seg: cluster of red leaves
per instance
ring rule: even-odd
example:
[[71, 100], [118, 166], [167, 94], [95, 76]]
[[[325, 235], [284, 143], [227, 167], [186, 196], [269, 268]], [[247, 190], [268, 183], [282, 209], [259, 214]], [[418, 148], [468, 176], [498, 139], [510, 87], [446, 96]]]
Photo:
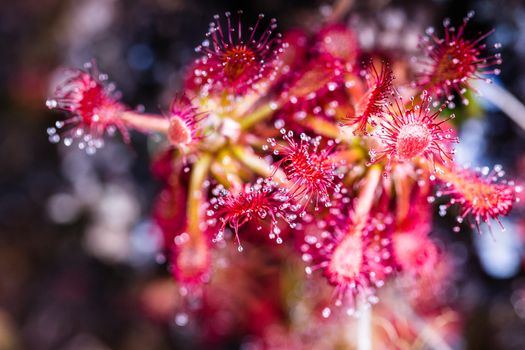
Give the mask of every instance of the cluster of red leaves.
[[[429, 274], [439, 258], [440, 251], [428, 236], [430, 229], [429, 206], [419, 201], [428, 194], [411, 197], [434, 180], [445, 186], [437, 195], [445, 195], [461, 207], [460, 221], [471, 215], [478, 224], [509, 214], [517, 196], [515, 184], [498, 181], [501, 170], [485, 174], [459, 168], [454, 162], [452, 144], [459, 142], [453, 128], [444, 126], [454, 116], [442, 117], [446, 103], [453, 93], [463, 94], [470, 81], [499, 70], [491, 68], [500, 63], [499, 55], [485, 56], [483, 40], [489, 33], [468, 39], [464, 33], [470, 14], [456, 31], [446, 23], [444, 39], [431, 32], [421, 45], [428, 65], [419, 74], [409, 101], [400, 95], [403, 82], [396, 83], [388, 58], [378, 65], [374, 53], [362, 50], [354, 32], [343, 24], [329, 24], [310, 36], [299, 30], [277, 35], [275, 18], [266, 23], [261, 14], [254, 25], [244, 30], [240, 16], [234, 21], [227, 12], [224, 21], [216, 15], [203, 44], [196, 50], [202, 55], [193, 63], [186, 79], [182, 97], [175, 97], [166, 118], [154, 118], [132, 112], [119, 102], [112, 85], [103, 84], [104, 76], [92, 71], [75, 70], [71, 77], [58, 87], [48, 106], [68, 112], [73, 116], [56, 126], [73, 125], [72, 133], [82, 137], [80, 148], [98, 148], [103, 134], [116, 128], [128, 139], [127, 128], [164, 133], [171, 147], [153, 166], [166, 184], [154, 207], [154, 218], [162, 230], [173, 274], [180, 282], [197, 284], [207, 281], [212, 271], [212, 245], [233, 232], [241, 250], [240, 236], [256, 243], [263, 227], [269, 227], [269, 237], [279, 243], [283, 242], [282, 236], [290, 232], [291, 240], [306, 242], [298, 245], [309, 274], [318, 268], [335, 288], [336, 304], [347, 304], [353, 310], [357, 302], [376, 303], [376, 288], [383, 286], [395, 270], [414, 275]], [[371, 186], [367, 175], [382, 169], [385, 177]], [[53, 142], [60, 139], [55, 128], [47, 130]], [[373, 57], [368, 63], [362, 64], [363, 57]]]

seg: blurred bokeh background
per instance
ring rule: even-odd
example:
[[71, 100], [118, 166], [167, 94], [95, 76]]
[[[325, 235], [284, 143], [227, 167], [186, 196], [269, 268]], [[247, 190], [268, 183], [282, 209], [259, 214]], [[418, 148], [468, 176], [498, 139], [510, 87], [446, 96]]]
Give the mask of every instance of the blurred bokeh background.
[[[196, 57], [194, 49], [203, 38], [213, 14], [243, 8], [246, 18], [253, 18], [261, 12], [278, 19], [281, 30], [298, 27], [308, 28], [331, 12], [331, 1], [277, 0], [231, 1], [193, 0], [19, 0], [0, 2], [0, 349], [188, 349], [192, 348], [247, 349], [247, 333], [242, 329], [213, 345], [203, 346], [191, 328], [177, 326], [186, 322], [175, 314], [171, 293], [176, 294], [158, 252], [159, 243], [151, 233], [155, 229], [150, 219], [152, 200], [161, 187], [150, 174], [150, 150], [155, 142], [142, 135], [134, 135], [129, 146], [116, 139], [109, 142], [104, 151], [92, 156], [48, 143], [46, 129], [57, 117], [45, 108], [45, 101], [61, 66], [80, 67], [92, 57], [120, 88], [127, 103], [155, 113], [164, 108], [181, 85], [185, 66]], [[525, 222], [518, 209], [505, 223], [506, 232], [480, 235], [466, 232], [457, 235], [446, 229], [440, 237], [456, 260], [457, 276], [451, 288], [455, 306], [464, 317], [460, 347], [467, 349], [525, 349], [525, 284], [523, 242], [525, 238]], [[471, 31], [497, 29], [490, 42], [502, 42], [503, 66], [498, 82], [525, 102], [525, 4], [521, 1], [449, 1], [445, 0], [423, 1], [355, 0], [348, 18], [351, 25], [359, 26], [362, 42], [381, 46], [414, 48], [414, 40], [429, 25], [439, 26], [443, 18], [451, 17], [457, 24], [469, 10], [476, 10]], [[511, 177], [522, 177], [525, 170], [525, 132], [480, 97], [470, 113], [480, 115], [468, 121], [462, 128], [462, 145], [458, 151], [460, 160], [478, 165], [502, 163]], [[168, 323], [156, 316], [170, 313], [174, 315]], [[446, 219], [436, 217], [436, 226]]]

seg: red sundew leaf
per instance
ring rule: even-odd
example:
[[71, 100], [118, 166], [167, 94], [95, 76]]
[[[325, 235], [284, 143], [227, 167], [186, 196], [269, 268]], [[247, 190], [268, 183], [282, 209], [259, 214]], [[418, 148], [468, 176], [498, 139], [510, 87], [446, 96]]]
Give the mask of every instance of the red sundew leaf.
[[279, 57], [283, 64], [283, 66], [293, 67], [302, 62], [305, 56], [307, 49], [308, 38], [305, 32], [299, 29], [289, 30], [285, 32], [282, 39], [283, 43], [287, 44], [286, 50], [280, 53]]
[[218, 92], [225, 90], [237, 95], [242, 95], [253, 89], [257, 90], [258, 84], [264, 81], [272, 80], [280, 66], [277, 57], [284, 49], [280, 34], [274, 34], [277, 25], [275, 19], [271, 19], [266, 29], [259, 31], [263, 15], [261, 14], [253, 27], [248, 27], [247, 34], [243, 31], [240, 18], [241, 11], [239, 11], [239, 19], [237, 25], [232, 24], [230, 12], [225, 13], [227, 24], [223, 29], [219, 15], [214, 16], [215, 22], [211, 23], [207, 38], [196, 50], [206, 55], [197, 61], [192, 72], [197, 79], [193, 81], [207, 90]]
[[293, 137], [293, 132], [282, 129], [283, 139], [288, 143], [285, 145], [279, 145], [272, 139], [268, 139], [274, 150], [274, 154], [283, 157], [273, 165], [274, 169], [274, 174], [281, 167], [291, 185], [288, 189], [292, 198], [307, 207], [312, 200], [316, 211], [320, 203], [330, 207], [330, 200], [331, 194], [336, 193], [340, 191], [340, 187], [337, 183], [336, 171], [336, 163], [331, 159], [331, 155], [336, 145], [335, 141], [329, 140], [326, 147], [321, 147], [320, 138], [313, 139], [304, 133], [300, 135], [300, 140], [298, 143]]
[[209, 244], [205, 239], [196, 239], [186, 232], [184, 232], [174, 238], [175, 244], [172, 245], [170, 257], [170, 270], [175, 280], [183, 284], [191, 286], [196, 286], [201, 285], [208, 280], [211, 266], [211, 254]]
[[338, 61], [322, 59], [315, 59], [305, 68], [299, 73], [297, 77], [290, 85], [283, 95], [290, 99], [290, 103], [297, 103], [298, 100], [305, 99], [313, 99], [319, 96], [323, 96], [328, 91], [334, 91], [339, 87], [344, 85], [344, 79], [345, 67]]
[[199, 124], [203, 119], [207, 117], [206, 113], [199, 112], [197, 107], [193, 105], [191, 101], [187, 96], [183, 94], [180, 97], [176, 96], [171, 103], [168, 117], [170, 122], [167, 134], [169, 141], [174, 145], [178, 147], [186, 147], [202, 138], [202, 131]]
[[[418, 184], [413, 187], [411, 199], [409, 201], [409, 206], [408, 213], [402, 219], [396, 218], [396, 226], [392, 238], [392, 244], [394, 259], [398, 269], [411, 275], [415, 276], [419, 276], [431, 273], [437, 264], [440, 256], [440, 252], [437, 246], [428, 236], [432, 228], [432, 215], [431, 206], [428, 200], [429, 185], [427, 180], [423, 185]], [[396, 212], [400, 209], [396, 207]]]
[[372, 118], [378, 116], [384, 111], [387, 106], [388, 100], [392, 92], [392, 80], [394, 79], [392, 70], [388, 64], [382, 64], [380, 71], [378, 71], [372, 62], [368, 65], [366, 77], [368, 87], [368, 91], [361, 98], [359, 102], [354, 116], [350, 116], [346, 118], [345, 123], [347, 125], [355, 126], [354, 134], [366, 134], [367, 126], [372, 122]]
[[157, 197], [154, 204], [152, 215], [153, 219], [163, 233], [165, 249], [169, 249], [173, 243], [175, 236], [181, 233], [185, 229], [186, 207], [186, 192], [179, 183], [178, 184], [170, 185], [163, 189]]
[[169, 250], [173, 244], [175, 236], [181, 234], [186, 229], [187, 203], [187, 199], [188, 195], [187, 190], [189, 179], [189, 174], [187, 166], [180, 157], [176, 157], [177, 149], [170, 149], [160, 154], [152, 163], [152, 171], [166, 184], [157, 196], [154, 201], [151, 215], [154, 221], [160, 228], [164, 238], [164, 249]]
[[356, 300], [358, 299], [366, 303], [374, 303], [378, 301], [374, 291], [384, 285], [389, 275], [394, 271], [392, 261], [391, 243], [392, 217], [379, 215], [374, 218], [365, 220], [366, 225], [358, 225], [354, 224], [350, 214], [335, 220], [340, 223], [336, 226], [326, 225], [332, 220], [328, 219], [318, 223], [317, 235], [310, 233], [305, 236], [305, 243], [301, 248], [304, 260], [310, 262], [305, 272], [310, 275], [315, 270], [321, 269], [330, 284], [335, 287], [334, 293], [337, 305], [345, 304], [351, 312], [355, 311]]
[[404, 106], [404, 101], [399, 97], [394, 98], [394, 102], [390, 103], [379, 124], [379, 129], [372, 134], [380, 140], [382, 149], [370, 149], [371, 163], [375, 163], [386, 157], [388, 162], [385, 170], [390, 171], [392, 161], [400, 162], [409, 161], [417, 157], [421, 157], [434, 163], [445, 164], [453, 160], [454, 151], [450, 145], [458, 142], [452, 130], [443, 130], [441, 125], [455, 116], [451, 115], [447, 120], [438, 121], [438, 117], [445, 105], [436, 111], [431, 111], [431, 98], [425, 91], [421, 97], [421, 103], [415, 103], [413, 97], [411, 105], [408, 109]]
[[99, 73], [95, 63], [85, 63], [86, 70], [74, 69], [68, 71], [70, 76], [56, 87], [53, 97], [47, 100], [46, 105], [51, 109], [57, 109], [68, 113], [72, 116], [64, 121], [56, 121], [56, 127], [48, 128], [48, 133], [50, 141], [55, 143], [59, 142], [61, 138], [56, 129], [62, 130], [64, 143], [67, 147], [77, 141], [79, 149], [84, 149], [89, 153], [93, 153], [103, 146], [103, 136], [107, 133], [113, 134], [118, 129], [123, 136], [125, 141], [129, 142], [129, 135], [124, 123], [120, 118], [120, 114], [128, 108], [119, 102], [113, 85], [104, 83], [107, 79], [107, 75]]
[[284, 33], [281, 40], [283, 49], [279, 51], [274, 61], [275, 73], [272, 79], [265, 79], [265, 84], [267, 81], [267, 92], [277, 101], [282, 94], [282, 100], [276, 105], [285, 105], [288, 101], [288, 97], [287, 92], [291, 84], [307, 64], [309, 60], [308, 53], [310, 39], [306, 33], [300, 29], [291, 29]]
[[[239, 228], [248, 222], [270, 220], [270, 231], [269, 235], [270, 239], [275, 239], [278, 244], [282, 244], [282, 239], [280, 236], [281, 229], [279, 227], [280, 220], [292, 227], [296, 226], [294, 222], [298, 215], [294, 211], [293, 204], [288, 192], [269, 180], [258, 179], [256, 183], [252, 185], [249, 184], [240, 189], [234, 189], [230, 192], [219, 186], [214, 191], [215, 196], [210, 202], [212, 208], [208, 212], [208, 216], [218, 223], [219, 228], [215, 238], [216, 241], [222, 240], [227, 226], [233, 229], [238, 246], [239, 251], [243, 250], [239, 236]], [[258, 230], [262, 229], [261, 225]]]
[[[438, 197], [445, 195], [450, 197], [450, 202], [440, 206], [440, 214], [445, 215], [447, 209], [454, 204], [459, 204], [461, 213], [457, 218], [458, 223], [462, 223], [466, 217], [472, 216], [479, 232], [481, 222], [484, 222], [490, 225], [489, 219], [494, 219], [501, 225], [500, 218], [509, 214], [515, 202], [519, 200], [517, 194], [521, 191], [521, 187], [501, 179], [505, 175], [501, 166], [497, 165], [491, 171], [486, 167], [482, 169], [474, 169], [462, 168], [453, 164], [450, 168], [445, 168], [441, 171], [435, 173], [436, 178], [443, 182], [445, 186], [443, 190], [437, 192]], [[459, 231], [459, 226], [455, 226], [454, 231]]]
[[356, 35], [349, 28], [342, 24], [330, 24], [319, 31], [316, 38], [315, 51], [322, 56], [327, 56], [332, 59], [341, 60], [344, 64], [351, 65], [355, 64], [359, 55], [359, 47]]
[[279, 95], [281, 109], [279, 115], [284, 119], [295, 119], [295, 122], [300, 121], [309, 115], [320, 116], [330, 120], [339, 121], [343, 116], [354, 113], [353, 94], [359, 92], [354, 87], [359, 84], [360, 79], [354, 75], [350, 66], [345, 64], [342, 60], [334, 59], [327, 55], [319, 55], [310, 59], [303, 65], [298, 67], [294, 74], [290, 74], [290, 79], [282, 85]]
[[[433, 29], [429, 28], [420, 45], [426, 54], [426, 58], [421, 61], [425, 69], [418, 74], [417, 80], [414, 85], [425, 90], [429, 91], [430, 95], [441, 98], [451, 99], [454, 91], [461, 95], [469, 88], [473, 89], [469, 82], [473, 79], [486, 79], [483, 75], [500, 73], [500, 69], [493, 67], [501, 64], [502, 60], [499, 53], [492, 55], [485, 55], [484, 51], [488, 46], [481, 42], [494, 31], [492, 31], [469, 38], [465, 38], [465, 28], [475, 12], [471, 11], [464, 19], [462, 25], [458, 28], [451, 27], [448, 18], [444, 22], [444, 38], [440, 38], [435, 35]], [[463, 103], [467, 104], [468, 100], [464, 99]], [[494, 45], [497, 49], [500, 44]]]
[[431, 273], [439, 258], [439, 251], [435, 243], [428, 237], [426, 233], [420, 232], [401, 232], [397, 231], [392, 235], [393, 253], [395, 260], [401, 271], [406, 272], [412, 275], [418, 275]]

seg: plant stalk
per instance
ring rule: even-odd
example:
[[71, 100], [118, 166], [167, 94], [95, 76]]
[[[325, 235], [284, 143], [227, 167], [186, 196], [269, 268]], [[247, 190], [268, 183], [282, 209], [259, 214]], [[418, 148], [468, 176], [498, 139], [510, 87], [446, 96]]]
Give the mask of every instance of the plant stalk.
[[160, 116], [151, 114], [143, 114], [131, 111], [125, 111], [120, 114], [120, 119], [124, 121], [127, 126], [131, 127], [140, 131], [147, 132], [155, 132], [167, 134], [169, 125], [169, 120]]

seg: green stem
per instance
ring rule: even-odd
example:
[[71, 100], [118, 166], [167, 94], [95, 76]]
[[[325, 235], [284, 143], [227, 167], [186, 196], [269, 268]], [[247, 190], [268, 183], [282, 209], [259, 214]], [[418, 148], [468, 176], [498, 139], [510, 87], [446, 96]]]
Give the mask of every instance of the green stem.
[[239, 174], [239, 168], [240, 166], [237, 161], [232, 159], [234, 156], [230, 153], [228, 149], [224, 149], [219, 152], [216, 158], [211, 165], [211, 172], [214, 178], [220, 183], [227, 188], [241, 188], [243, 183]]
[[212, 159], [210, 154], [205, 153], [201, 155], [194, 165], [191, 173], [187, 203], [187, 224], [188, 234], [193, 238], [201, 239], [201, 234], [200, 225], [203, 219], [202, 211], [205, 199], [204, 182], [207, 180]]
[[242, 132], [250, 128], [257, 123], [267, 118], [271, 117], [277, 107], [271, 105], [270, 103], [267, 103], [257, 109], [252, 113], [242, 118], [239, 122]]
[[242, 163], [247, 167], [260, 176], [265, 177], [271, 177], [276, 182], [282, 184], [287, 184], [286, 176], [281, 169], [274, 170], [267, 162], [260, 157], [255, 154], [250, 148], [239, 146], [232, 146], [231, 149], [233, 155]]
[[331, 122], [324, 119], [313, 116], [308, 116], [299, 122], [304, 126], [310, 129], [316, 133], [316, 134], [334, 139], [339, 139], [342, 135], [341, 130], [338, 126]]

